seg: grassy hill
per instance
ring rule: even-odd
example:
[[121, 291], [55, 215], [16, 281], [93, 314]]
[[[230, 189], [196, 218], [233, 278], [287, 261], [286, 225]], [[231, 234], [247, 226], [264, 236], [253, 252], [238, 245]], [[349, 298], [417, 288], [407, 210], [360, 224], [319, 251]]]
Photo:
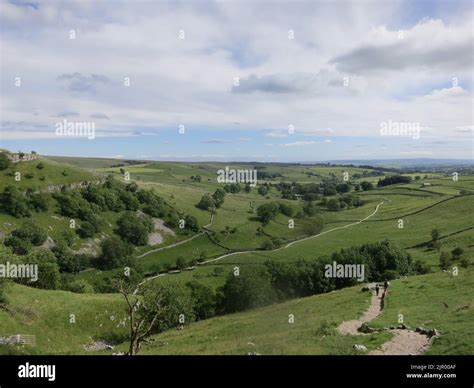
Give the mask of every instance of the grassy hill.
[[[250, 351], [265, 354], [354, 354], [353, 344], [364, 344], [369, 351], [375, 349], [390, 338], [391, 334], [386, 332], [356, 337], [338, 335], [335, 329], [344, 320], [357, 319], [368, 306], [370, 298], [366, 292], [361, 292], [361, 287], [353, 287], [347, 289], [292, 301], [246, 312], [212, 319], [193, 324], [183, 330], [172, 330], [154, 337], [154, 342], [144, 348], [144, 354], [245, 354]], [[456, 278], [446, 272], [412, 277], [402, 280], [392, 281], [384, 312], [370, 325], [374, 327], [386, 327], [397, 324], [398, 314], [403, 313], [406, 324], [414, 328], [420, 326], [438, 329], [442, 335], [434, 340], [428, 354], [474, 354], [474, 301], [472, 295], [474, 284], [474, 271], [462, 269]], [[288, 323], [288, 314], [294, 314], [296, 321], [292, 324]]]
[[[194, 279], [217, 290], [234, 266], [251, 265], [269, 260], [287, 262], [300, 259], [315, 260], [344, 248], [389, 239], [412, 254], [413, 259], [427, 263], [435, 273], [394, 281], [385, 313], [372, 323], [376, 327], [384, 327], [395, 324], [399, 313], [403, 313], [408, 324], [435, 327], [443, 333], [430, 350], [433, 354], [472, 353], [472, 302], [473, 270], [463, 270], [456, 279], [438, 269], [440, 252], [462, 247], [467, 258], [474, 255], [474, 224], [471, 219], [474, 206], [474, 177], [462, 175], [456, 183], [444, 173], [420, 173], [421, 179], [366, 191], [352, 191], [351, 194], [363, 200], [362, 206], [330, 212], [321, 199], [316, 200], [317, 216], [296, 217], [296, 212], [301, 211], [305, 203], [302, 199], [283, 199], [277, 188], [272, 186], [267, 195], [260, 195], [255, 187], [248, 192], [226, 193], [224, 204], [216, 211], [211, 224], [210, 213], [195, 206], [203, 195], [223, 186], [216, 181], [216, 171], [226, 165], [221, 163], [138, 162], [88, 158], [48, 157], [33, 161], [16, 163], [0, 173], [0, 190], [11, 184], [23, 189], [44, 190], [48, 187], [98, 180], [110, 174], [123, 182], [122, 169], [128, 172], [141, 189], [153, 189], [175, 212], [195, 216], [202, 228], [197, 236], [178, 231], [175, 237], [167, 235], [159, 246], [134, 247], [133, 255], [146, 276], [165, 274], [152, 281], [185, 283]], [[369, 295], [356, 287], [313, 297], [295, 300], [243, 313], [220, 317], [195, 323], [181, 331], [172, 330], [157, 336], [144, 350], [144, 354], [245, 354], [250, 351], [265, 354], [352, 354], [354, 341], [372, 350], [392, 336], [387, 332], [354, 339], [338, 335], [334, 330], [342, 320], [355, 319], [368, 307]], [[25, 352], [56, 354], [84, 353], [84, 345], [100, 339], [122, 342], [127, 328], [118, 322], [124, 318], [123, 302], [117, 294], [76, 294], [64, 291], [45, 291], [14, 284], [8, 291], [11, 311], [0, 310], [0, 335], [32, 334], [37, 336], [37, 346]], [[340, 178], [345, 171], [354, 177], [353, 183], [365, 180], [377, 183], [381, 171], [358, 167], [258, 164], [259, 168], [270, 174], [281, 174], [258, 183], [298, 182], [318, 184], [327, 178]], [[68, 226], [68, 217], [60, 216], [57, 203], [51, 199], [50, 206], [46, 212], [32, 212], [32, 218], [47, 231], [48, 236], [56, 240]], [[269, 202], [284, 203], [294, 208], [295, 216], [278, 215], [265, 226], [256, 218], [255, 208]], [[107, 210], [98, 213], [104, 224], [96, 239], [113, 235], [121, 213]], [[85, 279], [94, 286], [99, 286], [112, 271], [91, 268], [71, 275], [71, 279]], [[180, 257], [188, 261], [202, 257], [218, 260], [173, 274], [166, 273]], [[2, 237], [7, 235], [23, 220], [0, 212], [0, 230]], [[308, 230], [318, 216], [325, 221], [320, 235], [308, 236]], [[273, 237], [283, 241], [280, 249], [261, 250], [262, 244]], [[76, 251], [92, 240], [75, 235], [69, 246]], [[439, 248], [429, 247], [433, 227], [440, 231]], [[253, 164], [233, 163], [230, 168], [254, 168]], [[20, 183], [13, 180], [17, 171], [23, 175]], [[288, 323], [288, 314], [295, 314], [295, 323]], [[75, 315], [76, 323], [70, 323], [70, 313]], [[295, 223], [294, 229], [287, 226], [291, 218]], [[328, 195], [325, 199], [339, 198], [339, 195]], [[243, 252], [220, 258], [229, 252]], [[404, 228], [398, 228], [399, 220], [403, 220]], [[286, 248], [287, 243], [302, 240]], [[201, 180], [192, 179], [199, 174]]]
[[[188, 325], [182, 330], [173, 329], [153, 337], [153, 341], [144, 347], [143, 354], [230, 354], [243, 355], [249, 352], [264, 354], [354, 354], [353, 344], [364, 344], [369, 351], [375, 349], [392, 337], [389, 332], [354, 337], [337, 334], [336, 327], [344, 320], [356, 319], [368, 308], [370, 296], [358, 286], [328, 293], [281, 303], [241, 313], [218, 317]], [[125, 317], [123, 300], [115, 294], [81, 295], [68, 292], [39, 290], [19, 285], [14, 285], [7, 291], [13, 307], [11, 312], [0, 310], [0, 331], [1, 335], [32, 334], [36, 336], [38, 346], [24, 349], [27, 353], [54, 354], [80, 354], [87, 353], [82, 346], [97, 340], [123, 341], [126, 328], [118, 323]], [[386, 327], [397, 324], [398, 314], [403, 313], [405, 323], [414, 328], [418, 326], [438, 329], [441, 333], [428, 351], [429, 354], [474, 354], [474, 302], [471, 294], [474, 284], [474, 269], [461, 269], [458, 276], [441, 272], [392, 281], [384, 312], [369, 324], [373, 327]], [[125, 342], [113, 351], [125, 350], [127, 346]], [[70, 314], [75, 314], [76, 323], [70, 323]], [[294, 323], [289, 323], [289, 314], [294, 315]], [[109, 355], [112, 351], [97, 352]]]
[[[11, 164], [9, 168], [0, 172], [0, 190], [7, 186], [12, 185], [24, 189], [43, 189], [49, 186], [65, 185], [73, 183], [79, 183], [85, 181], [95, 181], [101, 178], [98, 174], [79, 168], [59, 163], [43, 158], [37, 160], [27, 161]], [[15, 180], [15, 175], [18, 171], [21, 175], [21, 179], [18, 181]], [[42, 164], [42, 169], [37, 167]]]

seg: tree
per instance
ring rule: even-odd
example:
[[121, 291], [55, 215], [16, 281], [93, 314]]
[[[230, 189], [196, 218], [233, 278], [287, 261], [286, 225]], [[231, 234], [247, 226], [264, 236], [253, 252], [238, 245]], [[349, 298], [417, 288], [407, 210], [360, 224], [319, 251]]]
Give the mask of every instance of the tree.
[[140, 204], [138, 200], [134, 194], [130, 191], [121, 191], [119, 195], [120, 200], [121, 200], [124, 205], [126, 210], [135, 211], [139, 208]]
[[48, 195], [44, 193], [31, 193], [33, 194], [29, 194], [29, 207], [34, 210], [40, 212], [46, 212], [48, 209]]
[[191, 291], [191, 297], [193, 301], [194, 311], [197, 320], [208, 319], [216, 315], [216, 311], [217, 297], [215, 293], [212, 288], [197, 281], [197, 280], [193, 280], [185, 284]]
[[388, 176], [383, 179], [379, 180], [377, 186], [379, 187], [383, 187], [389, 185], [399, 184], [404, 183], [409, 183], [413, 180], [410, 176], [396, 175], [391, 175], [393, 176]]
[[6, 153], [5, 152], [1, 152], [0, 155], [0, 170], [4, 170], [8, 168], [10, 166], [11, 162]]
[[31, 250], [32, 246], [31, 242], [29, 240], [23, 239], [13, 236], [11, 236], [5, 240], [4, 245], [10, 247], [15, 255], [25, 255]]
[[188, 229], [194, 232], [198, 232], [199, 230], [199, 225], [197, 220], [196, 217], [189, 215], [188, 214], [185, 218], [185, 225], [186, 229]]
[[311, 201], [310, 202], [306, 202], [303, 206], [303, 212], [306, 216], [310, 217], [314, 216], [317, 212], [317, 207], [315, 203]]
[[431, 232], [431, 237], [433, 242], [436, 242], [440, 236], [440, 233], [438, 229], [432, 229]]
[[61, 272], [75, 273], [85, 268], [81, 268], [79, 261], [66, 244], [65, 240], [60, 240], [56, 242], [56, 245], [51, 249], [57, 260], [58, 265]]
[[147, 244], [149, 234], [153, 229], [154, 227], [149, 216], [143, 215], [139, 216], [133, 212], [129, 211], [123, 213], [121, 217], [117, 221], [117, 227], [118, 225], [117, 234], [120, 236], [126, 241], [138, 246], [145, 245]]
[[362, 183], [360, 184], [363, 191], [373, 190], [374, 187], [372, 183], [367, 181], [362, 181], [364, 182], [360, 182]]
[[38, 288], [55, 290], [60, 288], [61, 281], [61, 277], [56, 257], [51, 251], [44, 249], [39, 249], [39, 250], [32, 252], [24, 259], [25, 263], [38, 266], [38, 280], [35, 282], [28, 282], [27, 284]]
[[347, 183], [341, 183], [336, 186], [336, 191], [339, 193], [346, 193], [350, 191], [351, 189], [351, 185]]
[[339, 200], [335, 198], [333, 198], [327, 201], [327, 207], [329, 211], [335, 211], [333, 212], [339, 211], [341, 207], [340, 204]]
[[29, 241], [32, 245], [38, 246], [44, 243], [47, 238], [47, 234], [44, 228], [43, 228], [38, 224], [34, 221], [29, 219], [22, 222], [19, 228], [15, 229], [12, 233], [12, 236], [16, 237], [23, 240]]
[[272, 287], [270, 275], [264, 267], [261, 266], [241, 267], [240, 274], [236, 276], [233, 272], [228, 275], [225, 285], [219, 290], [222, 294], [221, 307], [225, 313], [231, 313], [257, 307], [267, 305], [276, 300], [276, 294]]
[[204, 210], [213, 210], [216, 206], [215, 201], [211, 195], [209, 194], [205, 194], [196, 206], [201, 209]]
[[449, 252], [443, 251], [440, 256], [440, 265], [441, 269], [446, 270], [448, 269], [451, 262], [451, 255]]
[[14, 186], [7, 186], [1, 196], [0, 201], [3, 211], [17, 218], [22, 217], [28, 217], [31, 215], [27, 201], [25, 196]]
[[77, 232], [81, 238], [88, 238], [93, 237], [96, 232], [94, 225], [87, 221], [83, 221], [85, 222], [82, 222], [80, 227], [77, 231]]
[[179, 257], [177, 258], [176, 263], [176, 268], [179, 270], [184, 270], [188, 265], [188, 264], [184, 258], [185, 257]]
[[259, 185], [258, 190], [257, 189], [259, 195], [266, 196], [268, 194], [268, 190], [267, 186], [263, 185]]
[[286, 216], [291, 217], [292, 217], [294, 213], [294, 209], [291, 206], [284, 203], [280, 203], [279, 206], [279, 211]]
[[126, 189], [127, 191], [135, 193], [139, 188], [139, 187], [136, 182], [132, 182], [126, 186]]
[[271, 202], [273, 203], [268, 203], [261, 205], [257, 208], [257, 215], [260, 221], [264, 225], [266, 225], [274, 218], [279, 214], [280, 208], [278, 204]]
[[319, 217], [317, 217], [313, 220], [311, 220], [311, 223], [307, 226], [305, 227], [305, 231], [308, 236], [319, 234], [323, 228], [324, 222], [323, 224], [323, 219]]
[[221, 206], [224, 202], [226, 193], [224, 189], [218, 188], [214, 193], [212, 196], [216, 208], [220, 208]]
[[99, 268], [104, 269], [111, 269], [119, 267], [128, 265], [130, 262], [131, 256], [133, 249], [131, 245], [117, 237], [112, 237], [102, 241], [101, 246], [101, 253], [97, 259], [97, 264]]
[[163, 284], [156, 282], [149, 282], [140, 287], [127, 279], [122, 278], [117, 281], [117, 288], [119, 292], [125, 299], [127, 306], [127, 312], [129, 319], [129, 355], [136, 355], [141, 350], [141, 346], [148, 336], [152, 334], [161, 332], [165, 330], [194, 320], [194, 314], [191, 294], [189, 289], [177, 283], [171, 283]]
[[461, 247], [457, 247], [451, 251], [452, 256], [454, 260], [459, 260], [463, 254], [464, 252], [464, 251]]

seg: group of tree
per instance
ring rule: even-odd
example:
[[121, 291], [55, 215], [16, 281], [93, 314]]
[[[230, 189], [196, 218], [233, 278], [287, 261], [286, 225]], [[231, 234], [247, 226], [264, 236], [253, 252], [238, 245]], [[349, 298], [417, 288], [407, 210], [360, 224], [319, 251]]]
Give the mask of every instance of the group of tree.
[[450, 251], [442, 251], [439, 258], [440, 266], [441, 270], [448, 270], [450, 266], [453, 262], [458, 261], [461, 267], [467, 268], [469, 266], [470, 262], [466, 255], [464, 255], [464, 249], [460, 247], [457, 247]]
[[17, 229], [13, 230], [10, 236], [5, 240], [4, 244], [12, 249], [13, 253], [20, 255], [25, 255], [31, 250], [32, 246], [39, 246], [43, 244], [47, 238], [47, 234], [45, 229], [31, 219], [25, 219], [20, 225]]
[[335, 212], [341, 210], [362, 206], [365, 202], [358, 196], [356, 196], [349, 194], [344, 195], [329, 199], [323, 198], [322, 205], [325, 205], [328, 210]]
[[312, 261], [306, 260], [298, 260], [294, 262], [268, 261], [263, 265], [251, 265], [242, 267], [238, 276], [231, 272], [220, 292], [221, 296], [217, 310], [226, 313], [241, 311], [292, 298], [302, 297], [327, 292], [357, 284], [357, 280], [353, 278], [326, 277], [326, 265], [335, 262], [339, 264], [355, 264], [364, 265], [365, 271], [365, 281], [381, 281], [414, 273], [418, 267], [414, 265], [409, 254], [386, 239], [385, 241], [344, 249], [329, 256]]
[[201, 199], [196, 206], [197, 207], [203, 210], [212, 211], [212, 212], [219, 208], [223, 205], [225, 198], [226, 193], [225, 189], [218, 188], [212, 195], [206, 193]]
[[410, 176], [396, 175], [391, 175], [379, 180], [377, 184], [377, 187], [382, 187], [390, 185], [399, 184], [404, 184], [409, 183], [413, 180]]
[[14, 186], [6, 186], [0, 196], [0, 211], [17, 218], [28, 217], [32, 216], [32, 211], [41, 212], [47, 211], [49, 207], [50, 195], [45, 193], [35, 192], [31, 190], [23, 191]]

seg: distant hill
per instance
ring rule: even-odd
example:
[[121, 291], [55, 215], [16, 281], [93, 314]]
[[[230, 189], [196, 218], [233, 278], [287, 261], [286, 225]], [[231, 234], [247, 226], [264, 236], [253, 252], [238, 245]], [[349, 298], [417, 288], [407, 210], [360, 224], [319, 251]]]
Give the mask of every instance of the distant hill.
[[446, 159], [424, 158], [418, 158], [414, 159], [385, 159], [363, 160], [332, 160], [327, 162], [334, 164], [342, 164], [365, 165], [370, 165], [376, 167], [401, 168], [424, 168], [447, 167], [452, 167], [456, 166], [465, 167], [470, 167], [474, 166], [474, 160], [466, 159]]

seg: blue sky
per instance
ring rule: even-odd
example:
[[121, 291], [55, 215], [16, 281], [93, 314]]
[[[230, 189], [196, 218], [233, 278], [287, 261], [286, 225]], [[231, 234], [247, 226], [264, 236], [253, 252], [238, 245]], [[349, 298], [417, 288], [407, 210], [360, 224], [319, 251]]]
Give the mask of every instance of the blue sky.
[[[251, 1], [242, 6], [239, 2], [184, 2], [118, 1], [114, 2], [1, 1], [1, 118], [0, 147], [46, 154], [144, 159], [300, 161], [428, 157], [443, 158], [473, 158], [473, 7], [471, 1], [353, 1], [319, 2]], [[95, 137], [89, 140], [73, 130], [68, 136], [58, 136], [56, 127], [65, 121], [70, 125], [93, 124]], [[420, 138], [398, 133], [382, 136], [381, 127], [389, 122], [399, 125], [416, 125], [420, 130]], [[178, 131], [180, 124], [186, 128], [184, 134]]]

